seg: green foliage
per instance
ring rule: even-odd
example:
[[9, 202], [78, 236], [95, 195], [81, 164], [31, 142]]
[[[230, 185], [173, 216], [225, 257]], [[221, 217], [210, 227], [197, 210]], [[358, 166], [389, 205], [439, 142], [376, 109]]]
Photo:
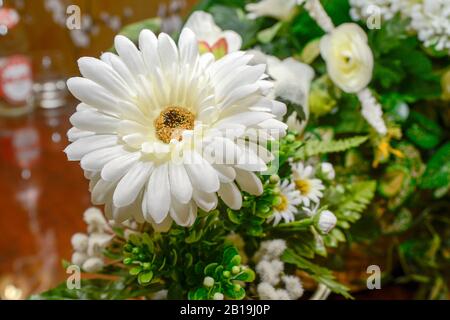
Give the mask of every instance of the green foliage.
[[342, 152], [349, 149], [357, 147], [367, 141], [368, 137], [366, 136], [358, 136], [350, 138], [336, 140], [324, 141], [316, 140], [312, 140], [306, 141], [304, 147], [300, 149], [296, 155], [295, 154], [296, 159], [306, 159], [306, 158], [318, 155], [330, 153]]
[[434, 154], [428, 163], [421, 183], [421, 187], [427, 189], [432, 189], [446, 187], [450, 186], [450, 143], [446, 143]]
[[336, 293], [341, 295], [349, 299], [353, 297], [349, 293], [349, 289], [336, 281], [332, 273], [329, 269], [319, 266], [313, 263], [302, 257], [292, 250], [290, 249], [286, 249], [281, 258], [283, 262], [294, 265], [301, 270], [304, 270], [308, 272], [314, 280], [327, 286], [331, 290]]

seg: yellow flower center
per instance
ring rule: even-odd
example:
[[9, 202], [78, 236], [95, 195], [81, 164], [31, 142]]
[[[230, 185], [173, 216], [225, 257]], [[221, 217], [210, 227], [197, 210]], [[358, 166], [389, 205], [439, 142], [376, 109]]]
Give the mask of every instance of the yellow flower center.
[[300, 180], [295, 180], [294, 182], [296, 186], [297, 190], [299, 190], [302, 195], [308, 195], [311, 189], [311, 185], [309, 181], [310, 180], [306, 180], [298, 179]]
[[175, 106], [169, 106], [161, 112], [155, 121], [156, 134], [159, 139], [165, 143], [169, 143], [173, 139], [181, 141], [182, 137], [182, 132], [186, 130], [190, 130], [194, 129], [195, 115], [186, 109], [181, 107]]
[[275, 206], [275, 208], [278, 212], [282, 212], [286, 210], [287, 209], [289, 204], [288, 200], [286, 196], [282, 194], [280, 194], [281, 199], [281, 203], [279, 205]]

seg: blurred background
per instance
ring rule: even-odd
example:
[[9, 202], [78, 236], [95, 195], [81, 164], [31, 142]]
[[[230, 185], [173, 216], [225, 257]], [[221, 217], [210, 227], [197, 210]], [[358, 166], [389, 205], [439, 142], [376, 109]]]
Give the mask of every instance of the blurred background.
[[[88, 185], [77, 163], [68, 162], [63, 150], [68, 144], [66, 133], [70, 126], [68, 118], [74, 111], [77, 102], [70, 97], [65, 84], [67, 78], [78, 74], [76, 59], [81, 56], [98, 56], [112, 46], [114, 36], [124, 26], [137, 21], [158, 16], [162, 19], [162, 28], [169, 33], [177, 31], [195, 0], [4, 0], [0, 1], [0, 299], [25, 299], [29, 294], [45, 290], [64, 280], [66, 275], [61, 265], [61, 259], [70, 260], [72, 250], [70, 242], [71, 234], [85, 230], [82, 214], [90, 205]], [[68, 25], [81, 28], [69, 29]], [[76, 20], [78, 12], [81, 19]]]

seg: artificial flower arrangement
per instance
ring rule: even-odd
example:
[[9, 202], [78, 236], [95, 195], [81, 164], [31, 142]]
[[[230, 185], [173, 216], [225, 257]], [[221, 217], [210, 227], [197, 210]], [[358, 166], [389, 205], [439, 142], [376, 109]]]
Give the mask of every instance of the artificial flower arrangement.
[[380, 26], [372, 29], [369, 20], [375, 17], [371, 0], [275, 0], [247, 1], [202, 0], [188, 18], [179, 35], [165, 35], [157, 18], [127, 27], [115, 39], [114, 48], [97, 59], [81, 58], [78, 62], [82, 76], [70, 79], [67, 86], [80, 103], [70, 120], [74, 127], [67, 133], [71, 143], [65, 151], [71, 161], [79, 161], [89, 182], [93, 205], [104, 205], [104, 213], [95, 207], [84, 213], [88, 233], [72, 236], [74, 252], [71, 263], [94, 275], [82, 281], [80, 289], [68, 289], [65, 284], [35, 297], [43, 299], [283, 299], [325, 299], [332, 291], [347, 298], [367, 280], [352, 272], [352, 260], [362, 273], [374, 261], [382, 266], [383, 283], [417, 283], [417, 297], [448, 298], [450, 255], [450, 204], [448, 199], [450, 183], [450, 145], [448, 141], [450, 85], [450, 4], [445, 1], [376, 1]]

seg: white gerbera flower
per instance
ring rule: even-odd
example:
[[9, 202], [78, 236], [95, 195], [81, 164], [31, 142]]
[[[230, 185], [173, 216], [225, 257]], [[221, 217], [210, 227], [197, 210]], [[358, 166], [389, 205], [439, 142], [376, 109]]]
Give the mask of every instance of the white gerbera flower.
[[185, 27], [191, 29], [196, 36], [199, 42], [201, 51], [214, 53], [216, 57], [221, 57], [226, 54], [240, 50], [242, 43], [242, 39], [239, 34], [231, 30], [224, 31], [219, 27], [216, 24], [212, 15], [203, 11], [194, 11], [186, 23]]
[[272, 17], [281, 20], [288, 20], [294, 15], [295, 11], [297, 5], [303, 3], [303, 0], [262, 0], [256, 3], [251, 3], [246, 5], [246, 10], [249, 11], [248, 17], [252, 19], [255, 19], [259, 17], [265, 17], [263, 16]]
[[300, 192], [296, 188], [295, 184], [285, 179], [280, 185], [280, 191], [281, 203], [274, 208], [273, 215], [268, 219], [268, 223], [269, 222], [273, 221], [274, 226], [275, 225], [279, 224], [282, 219], [287, 223], [291, 222], [295, 220], [295, 216], [298, 212], [297, 206], [302, 203], [301, 196]]
[[291, 164], [292, 175], [295, 185], [297, 189], [300, 193], [300, 203], [302, 203], [308, 207], [311, 202], [318, 203], [320, 202], [320, 198], [324, 196], [322, 192], [325, 188], [321, 180], [313, 177], [314, 173], [314, 169], [309, 165], [305, 166], [302, 162], [299, 162]]
[[78, 61], [83, 77], [70, 78], [67, 85], [75, 97], [82, 101], [70, 120], [74, 127], [67, 133], [72, 144], [65, 149], [69, 160], [80, 161], [89, 181], [93, 204], [106, 204], [105, 211], [107, 218], [120, 222], [133, 218], [138, 222], [149, 221], [158, 231], [168, 231], [173, 221], [182, 226], [191, 226], [195, 220], [198, 207], [208, 212], [217, 206], [217, 193], [230, 208], [239, 209], [242, 203], [241, 193], [235, 182], [244, 190], [255, 195], [262, 193], [262, 183], [254, 172], [265, 171], [272, 156], [261, 144], [261, 138], [244, 143], [245, 138], [257, 130], [265, 130], [265, 139], [284, 134], [287, 126], [276, 119], [275, 110], [282, 110], [284, 105], [267, 98], [263, 94], [271, 84], [265, 80], [265, 65], [248, 66], [251, 57], [242, 52], [232, 53], [217, 61], [209, 54], [199, 55], [198, 42], [193, 32], [187, 28], [182, 31], [178, 45], [166, 34], [162, 33], [157, 37], [149, 30], [142, 31], [139, 38], [139, 49], [128, 39], [122, 36], [115, 37], [115, 47], [119, 55], [104, 53], [100, 60], [85, 57]]

